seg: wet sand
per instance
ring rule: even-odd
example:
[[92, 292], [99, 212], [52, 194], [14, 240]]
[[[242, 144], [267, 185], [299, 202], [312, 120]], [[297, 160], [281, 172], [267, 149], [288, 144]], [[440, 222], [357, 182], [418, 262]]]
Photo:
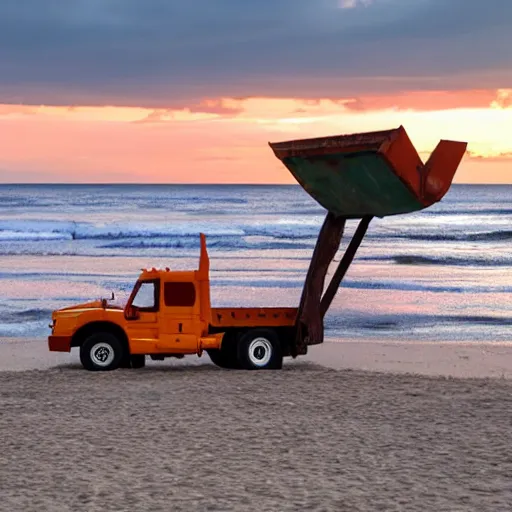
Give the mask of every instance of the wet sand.
[[[246, 510], [421, 511], [508, 511], [512, 502], [512, 350], [511, 346], [420, 344], [413, 348], [399, 344], [361, 342], [328, 343], [312, 348], [307, 358], [285, 365], [284, 371], [268, 372], [225, 371], [213, 366], [206, 357], [167, 363], [149, 364], [145, 369], [98, 373], [85, 372], [76, 362], [76, 355], [48, 354], [44, 340], [0, 341], [0, 430], [3, 439], [0, 454], [0, 511]], [[471, 375], [479, 378], [452, 378]]]

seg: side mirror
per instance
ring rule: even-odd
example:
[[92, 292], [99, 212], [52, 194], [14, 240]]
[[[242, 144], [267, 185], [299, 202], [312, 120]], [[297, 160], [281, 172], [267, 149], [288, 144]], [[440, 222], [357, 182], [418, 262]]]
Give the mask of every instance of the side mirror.
[[128, 320], [136, 320], [140, 318], [140, 313], [137, 307], [132, 305], [132, 306], [127, 307], [125, 311], [125, 318]]

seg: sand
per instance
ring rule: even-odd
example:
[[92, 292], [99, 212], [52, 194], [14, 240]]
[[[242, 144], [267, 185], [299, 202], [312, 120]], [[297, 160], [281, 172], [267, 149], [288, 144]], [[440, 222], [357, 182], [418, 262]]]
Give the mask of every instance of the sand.
[[[347, 369], [393, 373], [409, 373], [432, 376], [512, 378], [512, 343], [502, 343], [494, 342], [485, 344], [470, 342], [420, 342], [410, 341], [396, 342], [361, 339], [362, 340], [327, 341], [321, 345], [309, 347], [309, 354], [294, 361], [289, 358], [285, 358], [285, 365], [296, 364], [296, 361], [313, 363], [339, 370]], [[78, 363], [78, 352], [74, 348], [72, 354], [49, 352], [46, 339], [0, 339], [0, 371], [20, 371], [34, 369], [47, 369], [63, 364]], [[166, 360], [162, 365], [192, 366], [211, 363], [206, 355], [201, 358], [188, 356], [182, 360]], [[161, 363], [151, 362], [152, 367]]]
[[[503, 511], [512, 509], [512, 349], [509, 345], [421, 344], [412, 348], [405, 344], [358, 342], [326, 344], [313, 348], [307, 357], [276, 372], [223, 371], [209, 363], [207, 357], [186, 359], [175, 364], [151, 364], [142, 370], [122, 370], [106, 373], [89, 373], [76, 364], [76, 355], [47, 354], [44, 340], [8, 341], [0, 343], [0, 511], [14, 511], [237, 510], [246, 511], [329, 510], [338, 511]], [[486, 378], [460, 378], [470, 375]]]

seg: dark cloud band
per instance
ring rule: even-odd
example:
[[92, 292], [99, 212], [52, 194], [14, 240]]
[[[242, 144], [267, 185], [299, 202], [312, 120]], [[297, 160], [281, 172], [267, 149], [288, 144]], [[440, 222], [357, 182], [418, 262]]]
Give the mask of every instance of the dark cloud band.
[[348, 95], [428, 89], [495, 88], [512, 86], [512, 2], [508, 0], [373, 0], [358, 8], [342, 9], [338, 0], [1, 0], [0, 5], [0, 103], [93, 104], [118, 104], [168, 107], [209, 97], [228, 96], [236, 97], [253, 96], [342, 97]]

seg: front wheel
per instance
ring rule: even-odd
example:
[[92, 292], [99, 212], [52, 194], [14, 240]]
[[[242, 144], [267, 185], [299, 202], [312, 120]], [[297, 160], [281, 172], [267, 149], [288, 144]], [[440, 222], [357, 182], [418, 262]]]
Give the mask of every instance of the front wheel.
[[123, 359], [124, 352], [122, 344], [116, 336], [108, 332], [96, 332], [85, 339], [80, 348], [80, 359], [84, 368], [90, 371], [108, 371], [117, 369], [120, 365]]
[[247, 332], [242, 336], [238, 344], [238, 359], [241, 367], [248, 370], [263, 369], [281, 369], [283, 358], [278, 337], [272, 330], [262, 329], [256, 329]]

